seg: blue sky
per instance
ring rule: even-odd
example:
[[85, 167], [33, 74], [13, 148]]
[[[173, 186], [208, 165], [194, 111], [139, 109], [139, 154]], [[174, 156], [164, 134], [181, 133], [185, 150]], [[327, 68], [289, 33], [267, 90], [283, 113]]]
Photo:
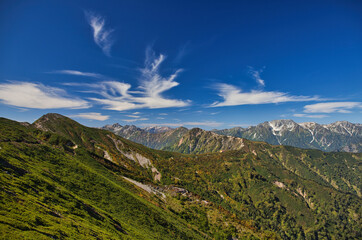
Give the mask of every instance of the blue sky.
[[207, 129], [254, 125], [266, 121], [277, 119], [292, 119], [297, 122], [317, 121], [322, 124], [342, 120], [361, 123], [362, 110], [362, 3], [358, 1], [146, 1], [135, 0], [127, 1], [49, 1], [45, 0], [21, 1], [2, 0], [0, 4], [0, 111], [2, 117], [31, 122], [47, 112], [55, 112], [68, 116], [86, 125], [95, 127], [117, 122], [123, 125], [132, 124], [139, 126], [161, 125], [195, 127]]

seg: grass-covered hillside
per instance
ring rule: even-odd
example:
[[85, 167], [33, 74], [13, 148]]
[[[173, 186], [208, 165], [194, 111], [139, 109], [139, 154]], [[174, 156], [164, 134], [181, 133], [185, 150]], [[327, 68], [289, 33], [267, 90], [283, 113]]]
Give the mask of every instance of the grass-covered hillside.
[[160, 183], [161, 174], [152, 164], [162, 157], [159, 153], [119, 137], [107, 131], [85, 127], [68, 118], [55, 114], [47, 114], [31, 125], [20, 123], [6, 119], [0, 119], [0, 158], [1, 176], [0, 239], [214, 239], [225, 239], [231, 236], [240, 236], [257, 239], [270, 234], [254, 228], [246, 224], [223, 208], [208, 202], [197, 195], [172, 185], [166, 187]]
[[361, 180], [361, 154], [337, 153], [325, 153], [315, 150], [303, 150], [295, 148], [276, 146], [244, 140], [243, 147], [237, 150], [191, 155], [154, 150], [132, 142], [105, 130], [85, 127], [70, 119], [57, 114], [47, 114], [31, 125], [0, 118], [0, 177], [1, 181], [0, 230], [0, 239], [232, 239], [361, 239]]
[[[0, 155], [1, 176], [0, 239], [204, 239], [203, 234], [185, 221], [177, 217], [171, 212], [159, 206], [162, 201], [158, 196], [134, 189], [134, 185], [121, 178], [121, 172], [126, 173], [128, 167], [108, 161], [95, 151], [89, 151], [86, 146], [78, 145], [82, 140], [70, 140], [58, 135], [38, 130], [1, 118]], [[95, 139], [100, 140], [100, 135], [95, 134]], [[145, 178], [143, 174], [141, 172], [136, 175]]]
[[288, 146], [272, 145], [261, 142], [255, 142], [244, 139], [227, 136], [223, 136], [197, 128], [191, 130], [181, 138], [178, 143], [165, 148], [170, 151], [174, 151], [184, 153], [199, 153], [222, 152], [229, 150], [245, 150], [252, 155], [266, 161], [278, 161], [282, 166], [300, 177], [310, 179], [319, 183], [328, 185], [338, 190], [346, 191], [357, 195], [361, 197], [362, 188], [361, 173], [362, 168], [361, 163], [361, 154], [357, 154], [341, 152], [326, 153], [319, 150], [309, 149], [301, 149]]

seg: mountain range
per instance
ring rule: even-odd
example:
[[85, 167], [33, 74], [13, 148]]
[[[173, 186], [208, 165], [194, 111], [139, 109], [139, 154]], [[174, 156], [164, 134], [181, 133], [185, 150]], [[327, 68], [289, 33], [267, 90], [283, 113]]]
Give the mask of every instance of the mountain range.
[[[362, 196], [361, 191], [361, 153], [334, 152], [330, 153], [314, 149], [304, 149], [288, 146], [281, 146], [218, 134], [197, 128], [189, 130], [182, 128], [162, 130], [143, 130], [142, 134], [171, 134], [175, 140], [169, 147], [171, 151], [155, 150], [123, 138], [108, 130], [87, 127], [59, 114], [46, 114], [31, 124], [0, 118], [0, 177], [2, 184], [0, 188], [0, 238], [5, 239], [361, 239]], [[154, 141], [154, 144], [162, 145], [162, 141]], [[133, 135], [141, 139], [144, 135]], [[195, 153], [200, 154], [185, 154], [180, 152]]]
[[[336, 151], [351, 152], [362, 152], [362, 124], [356, 123], [356, 124], [345, 121], [340, 121], [330, 124], [320, 124], [312, 122], [302, 123], [297, 123], [291, 120], [274, 120], [246, 128], [236, 127], [230, 129], [216, 130], [212, 130], [211, 132], [221, 135], [248, 139], [254, 141], [261, 141], [276, 145], [285, 145], [310, 149], [317, 149], [330, 152]], [[123, 137], [142, 144], [149, 147], [157, 149], [166, 149], [170, 150], [178, 148], [174, 145], [184, 141], [180, 139], [187, 138], [186, 134], [189, 134], [189, 131], [194, 131], [182, 127], [174, 129], [165, 127], [158, 127], [138, 128], [135, 126], [114, 124], [104, 126], [103, 128], [111, 131]], [[233, 149], [230, 142], [227, 141], [225, 149]], [[192, 152], [184, 149], [180, 152], [188, 153]], [[216, 146], [210, 148], [220, 149]], [[234, 149], [238, 149], [237, 144]], [[194, 152], [199, 153], [200, 151]]]

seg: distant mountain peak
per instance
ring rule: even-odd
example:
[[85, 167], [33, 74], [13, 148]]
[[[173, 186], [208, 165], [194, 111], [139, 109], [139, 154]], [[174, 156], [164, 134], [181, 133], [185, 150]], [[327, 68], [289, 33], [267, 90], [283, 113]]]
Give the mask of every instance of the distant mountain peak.
[[274, 120], [268, 121], [272, 123], [283, 124], [297, 124], [297, 123], [290, 119], [276, 119], [278, 120]]
[[285, 131], [292, 131], [299, 125], [292, 120], [284, 119], [281, 120], [274, 120], [267, 122], [268, 124], [271, 128], [273, 135], [276, 135], [281, 136], [282, 132]]
[[104, 129], [109, 130], [114, 130], [122, 128], [122, 127], [119, 123], [115, 123], [113, 124], [106, 125], [102, 128]]
[[172, 130], [173, 128], [166, 126], [152, 126], [148, 127], [142, 128], [144, 130], [151, 133], [157, 133], [166, 132]]
[[196, 127], [197, 128], [193, 128], [189, 131], [193, 132], [198, 133], [196, 132], [201, 132], [206, 131], [200, 128]]
[[325, 125], [323, 126], [333, 132], [348, 135], [353, 136], [357, 136], [362, 137], [362, 125], [360, 124], [354, 124], [347, 121], [338, 121], [333, 123]]
[[111, 126], [113, 127], [123, 127], [118, 123], [116, 123]]
[[185, 127], [181, 126], [175, 129], [176, 130], [189, 130]]

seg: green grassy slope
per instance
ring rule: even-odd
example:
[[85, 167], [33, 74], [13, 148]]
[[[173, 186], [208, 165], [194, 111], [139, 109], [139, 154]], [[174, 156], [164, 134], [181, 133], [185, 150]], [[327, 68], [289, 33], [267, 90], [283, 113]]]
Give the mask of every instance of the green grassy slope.
[[[1, 197], [0, 220], [1, 238], [47, 239], [51, 238], [102, 239], [227, 239], [233, 236], [242, 239], [357, 239], [361, 237], [361, 199], [358, 195], [361, 173], [361, 154], [340, 154], [278, 146], [244, 140], [244, 146], [241, 150], [189, 155], [150, 149], [117, 136], [109, 131], [85, 127], [70, 119], [57, 114], [47, 114], [29, 126], [5, 119], [0, 119], [0, 157]], [[158, 194], [149, 193], [124, 180], [124, 176], [145, 184]]]
[[[133, 186], [125, 181], [119, 176], [109, 171], [102, 165], [94, 160], [84, 147], [79, 147], [72, 153], [65, 153], [63, 145], [52, 145], [32, 137], [35, 134], [44, 134], [31, 129], [32, 134], [26, 135], [30, 131], [24, 127], [2, 119], [1, 124], [2, 133], [0, 146], [1, 172], [1, 208], [0, 212], [1, 238], [9, 239], [20, 238], [37, 239], [60, 238], [91, 239], [204, 239], [203, 235], [172, 214], [129, 191]], [[155, 202], [160, 201], [156, 196], [148, 196]]]
[[252, 226], [258, 229], [276, 232], [284, 239], [358, 239], [361, 235], [361, 198], [355, 195], [338, 191], [324, 184], [320, 184], [313, 180], [302, 178], [288, 170], [278, 161], [271, 158], [265, 158], [256, 152], [257, 156], [247, 151], [230, 151], [222, 153], [190, 155], [157, 162], [157, 168], [162, 169], [165, 184], [177, 184], [229, 210], [239, 218], [247, 222]]
[[[5, 239], [157, 239], [225, 239], [232, 234], [257, 239], [267, 234], [252, 228], [216, 205], [203, 203], [200, 197], [189, 192], [187, 194], [188, 204], [184, 203], [186, 196], [181, 195], [176, 187], [161, 188], [165, 198], [158, 194], [149, 193], [135, 186], [123, 178], [123, 176], [146, 183], [159, 182], [149, 167], [144, 167], [123, 155], [119, 151], [139, 157], [139, 153], [153, 162], [162, 157], [155, 151], [116, 136], [107, 131], [85, 127], [68, 118], [51, 114], [43, 117], [32, 126], [24, 126], [8, 119], [0, 119], [0, 175], [1, 181], [0, 238]], [[111, 160], [104, 158], [104, 150], [109, 153]], [[45, 131], [33, 127], [36, 123], [39, 128], [49, 130]]]

